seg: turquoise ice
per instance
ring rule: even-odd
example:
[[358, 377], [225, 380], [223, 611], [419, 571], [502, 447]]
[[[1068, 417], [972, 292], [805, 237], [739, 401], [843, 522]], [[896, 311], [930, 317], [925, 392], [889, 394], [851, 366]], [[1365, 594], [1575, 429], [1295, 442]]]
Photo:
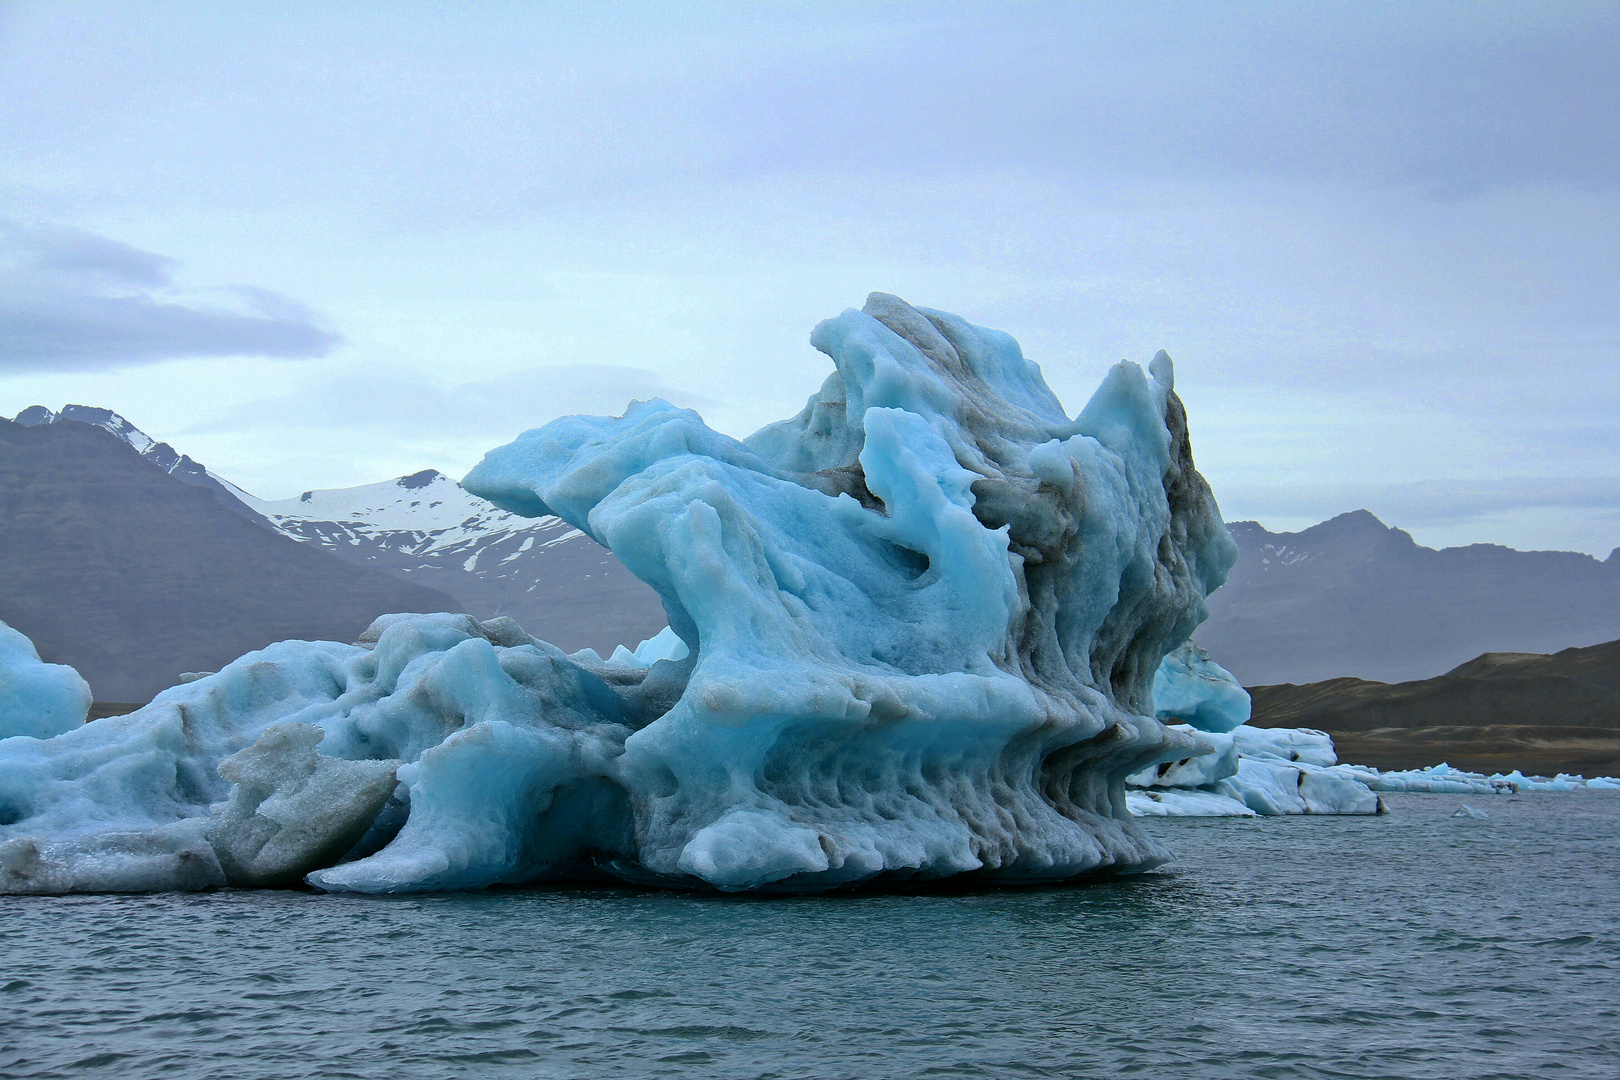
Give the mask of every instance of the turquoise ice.
[[84, 722], [92, 703], [91, 689], [71, 666], [43, 663], [29, 637], [0, 621], [0, 739], [18, 736], [45, 738], [76, 728]]

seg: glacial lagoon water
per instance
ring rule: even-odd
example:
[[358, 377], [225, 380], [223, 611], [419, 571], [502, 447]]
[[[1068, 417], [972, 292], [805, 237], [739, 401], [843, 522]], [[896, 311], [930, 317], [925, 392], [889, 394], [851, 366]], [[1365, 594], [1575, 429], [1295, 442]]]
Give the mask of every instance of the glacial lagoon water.
[[[1388, 795], [1393, 814], [1374, 818], [1164, 819], [1149, 824], [1178, 854], [1174, 865], [1135, 878], [1039, 890], [782, 898], [733, 898], [613, 889], [525, 891], [384, 898], [285, 892], [0, 898], [0, 1077], [241, 1078], [588, 1077], [838, 1078], [929, 1077], [1608, 1078], [1620, 1077], [1620, 791], [1487, 797]], [[1488, 819], [1451, 816], [1464, 804], [1486, 811]]]

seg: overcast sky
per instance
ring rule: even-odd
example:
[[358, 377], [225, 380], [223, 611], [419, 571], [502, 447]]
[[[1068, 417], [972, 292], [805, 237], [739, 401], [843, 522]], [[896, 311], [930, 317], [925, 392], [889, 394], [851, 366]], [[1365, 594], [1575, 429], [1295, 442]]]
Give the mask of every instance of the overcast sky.
[[797, 411], [831, 366], [806, 343], [811, 326], [881, 289], [1013, 333], [1073, 413], [1115, 360], [1172, 353], [1197, 456], [1227, 516], [1290, 529], [1363, 506], [1434, 546], [1482, 541], [1608, 554], [1620, 536], [1620, 4], [1358, 4], [568, 5], [301, 6], [0, 3], [0, 414], [70, 402], [110, 408], [264, 498], [374, 481], [433, 466], [459, 478], [487, 449], [562, 413], [619, 413], [631, 397], [666, 396], [737, 436]]

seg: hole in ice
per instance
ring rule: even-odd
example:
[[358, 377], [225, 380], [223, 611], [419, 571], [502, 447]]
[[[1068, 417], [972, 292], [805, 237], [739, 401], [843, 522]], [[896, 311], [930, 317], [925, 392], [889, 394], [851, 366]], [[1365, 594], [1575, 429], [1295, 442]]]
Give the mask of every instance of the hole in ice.
[[927, 554], [887, 541], [879, 541], [880, 549], [886, 562], [910, 581], [916, 581], [928, 572], [931, 564]]

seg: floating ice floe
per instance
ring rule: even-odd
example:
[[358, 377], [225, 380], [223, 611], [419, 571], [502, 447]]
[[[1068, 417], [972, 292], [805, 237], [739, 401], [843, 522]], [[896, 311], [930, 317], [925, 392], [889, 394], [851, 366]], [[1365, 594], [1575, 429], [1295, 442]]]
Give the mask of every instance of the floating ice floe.
[[1267, 816], [1301, 814], [1376, 814], [1383, 806], [1359, 770], [1338, 764], [1330, 736], [1312, 729], [1275, 729], [1250, 727], [1250, 697], [1232, 675], [1209, 659], [1203, 650], [1190, 642], [1165, 657], [1154, 680], [1154, 706], [1159, 719], [1170, 722], [1206, 748], [1204, 755], [1160, 764], [1127, 777], [1127, 803], [1138, 816]]
[[[1169, 357], [1113, 367], [1088, 405], [1071, 420], [1011, 337], [875, 293], [865, 307], [820, 324], [811, 339], [837, 369], [799, 415], [736, 442], [662, 400], [633, 404], [622, 418], [562, 418], [488, 454], [464, 487], [523, 516], [557, 515], [602, 543], [663, 597], [671, 632], [605, 660], [588, 651], [567, 656], [507, 621], [443, 615], [384, 617], [356, 644], [284, 641], [160, 695], [144, 709], [45, 738], [0, 741], [0, 891], [152, 890], [307, 881], [320, 889], [384, 892], [460, 889], [586, 876], [717, 890], [821, 890], [870, 881], [967, 875], [1008, 883], [1147, 869], [1168, 857], [1129, 812], [1125, 776], [1212, 752], [1195, 729], [1162, 724], [1153, 714], [1153, 682], [1162, 658], [1187, 639], [1236, 554], [1208, 488], [1194, 468]], [[1304, 758], [1247, 758], [1218, 782], [1248, 805], [1320, 807], [1344, 802], [1342, 787]], [[1231, 724], [1242, 704], [1234, 697], [1195, 714], [1210, 729]]]
[[1527, 776], [1517, 769], [1509, 773], [1486, 774], [1455, 769], [1443, 763], [1426, 769], [1382, 772], [1375, 769], [1364, 769], [1369, 775], [1367, 782], [1374, 790], [1441, 793], [1511, 793], [1525, 791], [1567, 792], [1585, 789], [1620, 788], [1620, 783], [1611, 778], [1595, 778], [1587, 781], [1583, 776], [1560, 773], [1554, 777]]
[[43, 663], [30, 638], [0, 621], [0, 739], [18, 736], [47, 738], [83, 725], [92, 703], [92, 693], [87, 683], [72, 666]]
[[1138, 816], [1264, 816], [1298, 814], [1373, 814], [1385, 809], [1377, 793], [1404, 792], [1469, 794], [1620, 789], [1620, 781], [1608, 777], [1585, 780], [1581, 776], [1528, 777], [1519, 771], [1488, 776], [1452, 768], [1444, 763], [1423, 769], [1392, 771], [1338, 763], [1331, 736], [1309, 729], [1254, 728], [1246, 723], [1229, 724], [1235, 715], [1248, 720], [1248, 696], [1236, 679], [1190, 642], [1165, 657], [1154, 681], [1154, 706], [1161, 722], [1185, 721], [1180, 730], [1205, 747], [1203, 755], [1161, 764], [1128, 776], [1127, 804]]

